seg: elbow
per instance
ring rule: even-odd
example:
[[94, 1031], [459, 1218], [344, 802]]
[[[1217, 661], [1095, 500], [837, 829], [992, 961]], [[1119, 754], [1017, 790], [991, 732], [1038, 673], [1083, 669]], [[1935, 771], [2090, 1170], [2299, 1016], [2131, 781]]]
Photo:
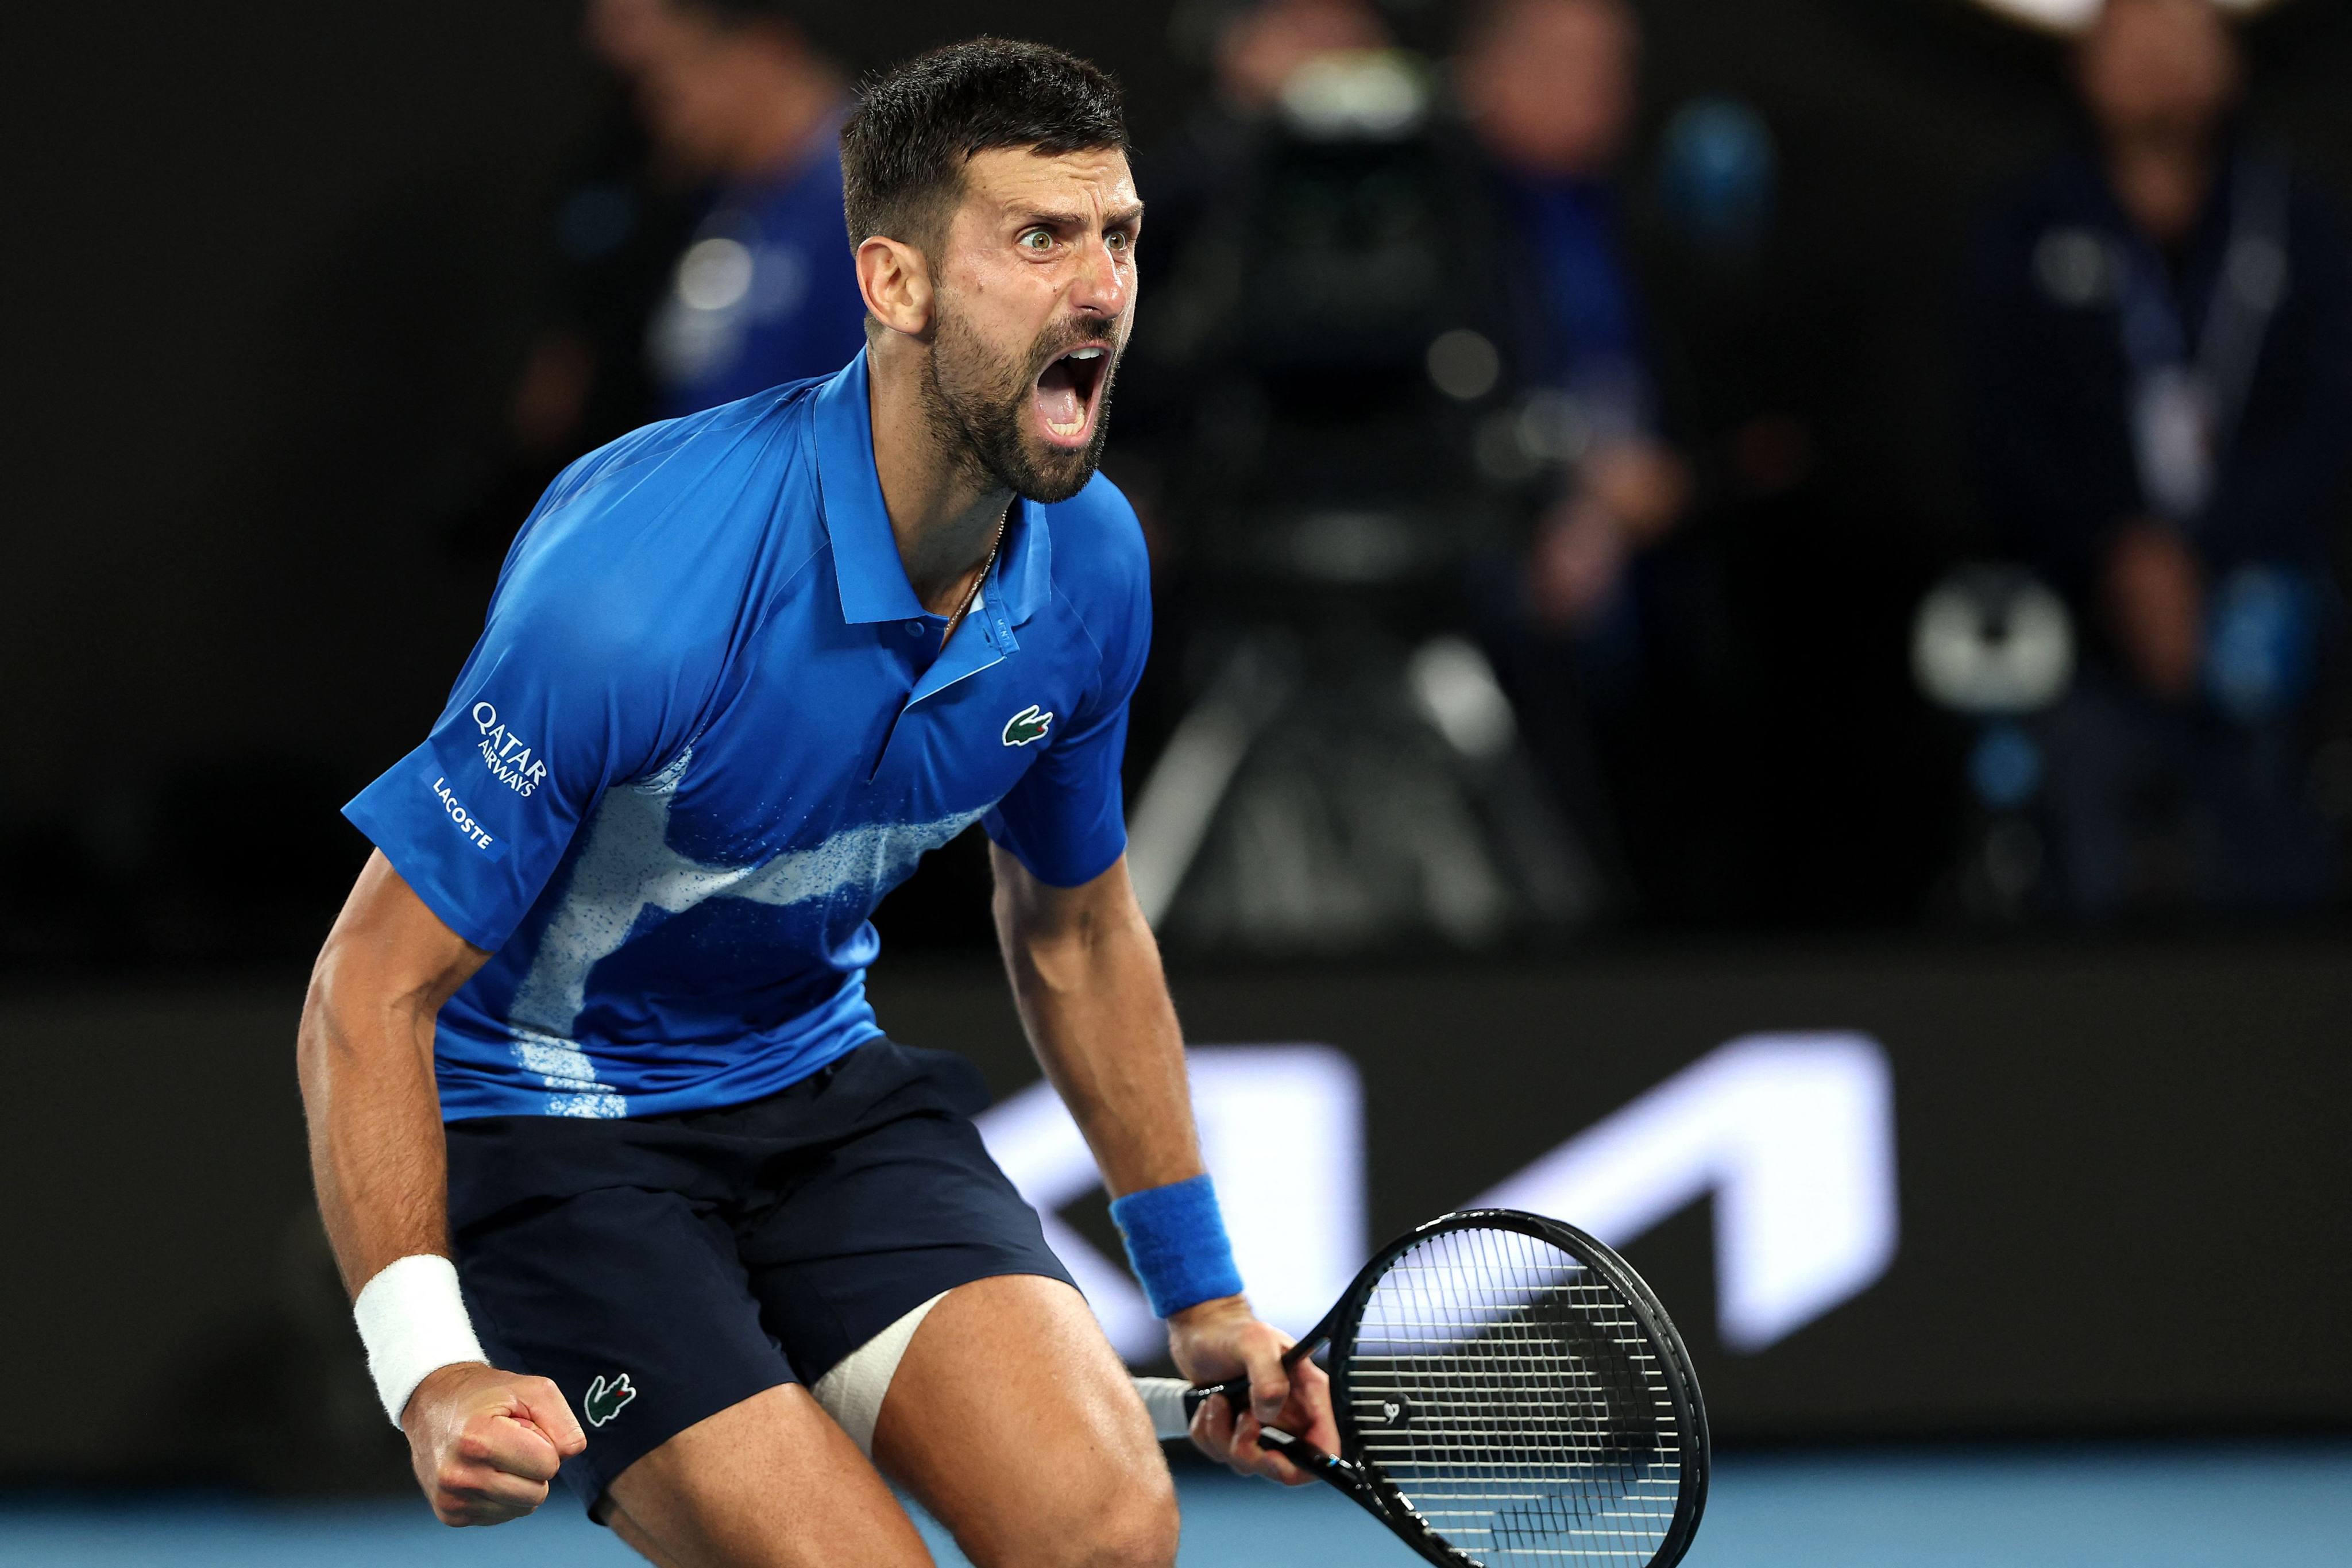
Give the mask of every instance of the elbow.
[[1098, 958], [1097, 923], [1090, 914], [1085, 914], [1043, 928], [1031, 924], [1013, 934], [1009, 945], [1015, 979], [1024, 988], [1065, 994], [1083, 988]]
[[1159, 964], [1156, 939], [1137, 910], [1090, 905], [1066, 910], [1061, 920], [1026, 924], [1008, 934], [1007, 950], [1017, 984], [1049, 994], [1068, 994], [1097, 988], [1116, 977], [1132, 975], [1141, 967], [1156, 972]]
[[1139, 960], [1157, 966], [1157, 942], [1133, 895], [1122, 861], [1081, 888], [1058, 888], [1041, 883], [999, 849], [992, 907], [1001, 947], [1017, 989], [1065, 994], [1099, 984], [1108, 973], [1129, 970]]
[[384, 1029], [367, 1027], [372, 1017], [380, 1024], [397, 1024], [404, 988], [391, 984], [368, 959], [366, 949], [339, 928], [327, 940], [311, 969], [296, 1037], [296, 1068], [306, 1096], [315, 1093], [338, 1068], [346, 1065], [365, 1042], [384, 1034]]
[[316, 1091], [340, 1049], [339, 1043], [350, 1039], [349, 1030], [338, 1026], [337, 1018], [343, 994], [342, 981], [347, 967], [340, 954], [337, 935], [331, 935], [313, 965], [305, 994], [296, 1040], [297, 1073], [307, 1099]]

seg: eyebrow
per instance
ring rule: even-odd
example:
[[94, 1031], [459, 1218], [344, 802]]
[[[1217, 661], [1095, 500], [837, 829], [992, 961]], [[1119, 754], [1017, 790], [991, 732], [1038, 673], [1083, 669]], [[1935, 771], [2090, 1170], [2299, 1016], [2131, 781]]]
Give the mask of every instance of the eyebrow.
[[[1014, 207], [1009, 216], [1027, 225], [1043, 225], [1065, 229], [1081, 227], [1086, 222], [1084, 214], [1072, 210], [1053, 210]], [[1144, 213], [1144, 205], [1139, 202], [1130, 205], [1105, 212], [1103, 225], [1106, 230], [1131, 226], [1140, 221]]]

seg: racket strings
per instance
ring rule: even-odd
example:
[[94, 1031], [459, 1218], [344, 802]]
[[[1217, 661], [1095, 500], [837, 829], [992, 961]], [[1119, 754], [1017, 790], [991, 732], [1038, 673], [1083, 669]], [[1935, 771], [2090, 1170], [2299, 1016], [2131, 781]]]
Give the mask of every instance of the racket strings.
[[1401, 1256], [1372, 1291], [1342, 1375], [1361, 1450], [1422, 1520], [1460, 1552], [1484, 1564], [1648, 1564], [1668, 1534], [1681, 1485], [1681, 1440], [1669, 1379], [1640, 1322], [1614, 1288], [1553, 1243], [1511, 1230], [1467, 1229], [1438, 1233]]

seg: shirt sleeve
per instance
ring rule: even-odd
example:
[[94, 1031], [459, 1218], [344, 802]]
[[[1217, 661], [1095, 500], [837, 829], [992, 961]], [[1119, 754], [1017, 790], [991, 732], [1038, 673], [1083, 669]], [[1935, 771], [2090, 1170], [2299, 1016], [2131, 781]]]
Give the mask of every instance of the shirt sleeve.
[[701, 684], [688, 668], [694, 662], [652, 636], [612, 584], [583, 581], [572, 548], [533, 553], [520, 544], [483, 632], [427, 738], [346, 805], [344, 815], [382, 850], [405, 881], [450, 929], [476, 947], [496, 952], [521, 922], [608, 787], [656, 773], [686, 746], [702, 705]]
[[1130, 699], [1145, 666], [1152, 625], [1147, 571], [1139, 571], [1116, 616], [1110, 646], [1105, 648], [1097, 684], [1020, 781], [983, 819], [983, 830], [1043, 883], [1064, 888], [1081, 886], [1108, 870], [1127, 849], [1121, 776]]

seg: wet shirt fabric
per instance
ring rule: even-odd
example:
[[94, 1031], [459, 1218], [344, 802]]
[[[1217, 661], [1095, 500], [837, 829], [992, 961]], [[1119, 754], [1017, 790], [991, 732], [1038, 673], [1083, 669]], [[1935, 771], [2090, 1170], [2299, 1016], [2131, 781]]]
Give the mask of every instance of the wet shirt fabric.
[[778, 1090], [879, 1035], [862, 982], [879, 948], [870, 912], [921, 857], [976, 822], [1045, 883], [1076, 887], [1108, 868], [1125, 849], [1119, 773], [1129, 702], [1150, 642], [1149, 570], [1135, 513], [1103, 478], [1057, 506], [1017, 500], [975, 606], [942, 649], [943, 619], [922, 609], [899, 561], [874, 464], [864, 355], [841, 372], [644, 429], [585, 457], [560, 476], [525, 523], [503, 568], [485, 628], [429, 738], [351, 802], [345, 813], [453, 931], [495, 956], [441, 1011], [436, 1052], [444, 1119], [527, 1113], [614, 1118], [739, 1105]]

